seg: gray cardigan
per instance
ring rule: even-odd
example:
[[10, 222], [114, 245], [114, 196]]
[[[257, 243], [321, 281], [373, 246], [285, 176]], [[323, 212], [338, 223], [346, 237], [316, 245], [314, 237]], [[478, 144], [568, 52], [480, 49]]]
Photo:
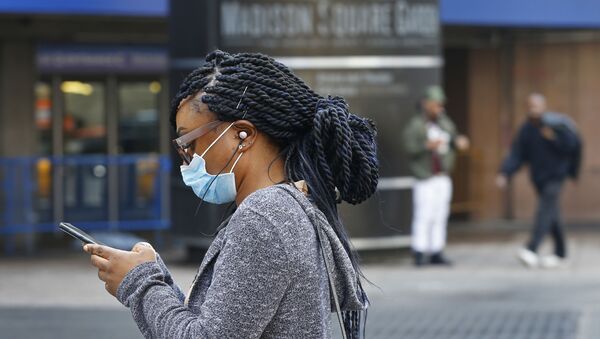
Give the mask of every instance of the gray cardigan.
[[320, 226], [326, 235], [326, 257], [334, 271], [333, 276], [342, 310], [359, 310], [365, 308], [357, 284], [357, 277], [344, 248], [321, 212], [313, 206], [305, 196], [292, 186], [283, 184], [269, 187], [253, 193], [242, 202], [225, 228], [218, 233], [202, 262], [187, 298], [175, 284], [162, 260], [141, 264], [130, 271], [117, 289], [117, 299], [131, 310], [134, 319], [145, 338], [329, 338], [331, 334], [330, 314], [333, 307], [324, 262], [318, 246], [313, 224]]

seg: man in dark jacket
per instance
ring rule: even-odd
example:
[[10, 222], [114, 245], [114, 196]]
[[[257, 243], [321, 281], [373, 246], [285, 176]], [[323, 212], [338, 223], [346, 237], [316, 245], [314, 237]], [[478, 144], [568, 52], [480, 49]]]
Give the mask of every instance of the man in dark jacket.
[[[579, 143], [578, 137], [573, 128], [562, 128], [552, 121], [558, 121], [557, 116], [562, 116], [564, 121], [569, 121], [565, 116], [546, 111], [546, 101], [543, 95], [535, 93], [528, 96], [529, 113], [527, 121], [523, 124], [514, 140], [509, 156], [505, 160], [496, 181], [498, 186], [502, 188], [506, 186], [508, 179], [524, 164], [528, 164], [530, 169], [530, 176], [538, 196], [538, 206], [531, 238], [526, 247], [519, 251], [518, 258], [528, 267], [540, 267], [550, 268], [560, 266], [564, 261], [567, 254], [564, 234], [561, 223], [559, 205], [560, 194], [563, 183], [572, 171], [573, 165], [573, 155], [578, 151]], [[555, 254], [540, 258], [536, 252], [544, 237], [550, 231], [554, 240]]]

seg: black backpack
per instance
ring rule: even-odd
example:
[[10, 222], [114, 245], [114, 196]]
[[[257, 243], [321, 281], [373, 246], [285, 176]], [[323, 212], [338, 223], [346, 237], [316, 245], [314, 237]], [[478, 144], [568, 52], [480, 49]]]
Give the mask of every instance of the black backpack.
[[567, 133], [571, 135], [576, 142], [576, 146], [569, 155], [569, 176], [574, 179], [578, 178], [580, 171], [582, 162], [583, 142], [579, 131], [575, 123], [571, 118], [564, 114], [555, 112], [547, 112], [541, 117], [544, 124], [552, 128], [556, 133]]

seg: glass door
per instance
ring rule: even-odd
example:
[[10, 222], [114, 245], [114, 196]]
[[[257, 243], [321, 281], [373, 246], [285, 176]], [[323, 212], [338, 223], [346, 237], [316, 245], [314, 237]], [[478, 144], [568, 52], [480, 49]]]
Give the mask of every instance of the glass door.
[[140, 221], [165, 219], [168, 184], [168, 160], [162, 154], [167, 149], [161, 135], [168, 134], [166, 115], [158, 113], [166, 110], [166, 94], [163, 89], [165, 78], [134, 76], [123, 77], [109, 74], [101, 77], [67, 76], [55, 75], [40, 79], [35, 88], [36, 97], [35, 116], [40, 156], [36, 164], [36, 207], [37, 221], [49, 225], [64, 220], [75, 222], [88, 229], [99, 228], [135, 227]]
[[64, 147], [63, 154], [68, 155], [91, 154], [103, 154], [107, 152], [105, 97], [105, 84], [100, 81], [89, 81], [70, 80], [61, 82], [61, 90], [64, 96], [63, 133]]
[[123, 80], [118, 83], [119, 110], [118, 125], [119, 154], [146, 153], [159, 153], [159, 122], [158, 107], [159, 95], [162, 90], [162, 86], [158, 80]]
[[[160, 151], [159, 100], [162, 89], [161, 83], [154, 79], [130, 79], [118, 80], [118, 96], [119, 100], [118, 117], [118, 150], [124, 162], [119, 168], [119, 214], [120, 220], [133, 220], [148, 219], [161, 213], [156, 208], [155, 200], [158, 198], [157, 194], [160, 183], [160, 159], [158, 155]], [[129, 157], [135, 154], [135, 157]]]
[[50, 79], [45, 78], [40, 80], [35, 84], [34, 93], [35, 97], [34, 110], [34, 118], [37, 137], [37, 148], [36, 153], [39, 157], [33, 164], [33, 176], [32, 181], [36, 183], [33, 198], [35, 213], [37, 222], [46, 223], [51, 223], [53, 220], [54, 203], [53, 194], [53, 166], [51, 158], [52, 154], [53, 136], [53, 127], [54, 109], [52, 83]]
[[63, 145], [62, 154], [66, 156], [63, 171], [63, 196], [64, 218], [71, 221], [108, 220], [108, 165], [106, 156], [107, 150], [107, 135], [106, 86], [103, 80], [93, 80], [89, 81], [73, 78], [61, 82], [60, 88], [63, 98], [64, 108], [62, 116], [62, 133]]

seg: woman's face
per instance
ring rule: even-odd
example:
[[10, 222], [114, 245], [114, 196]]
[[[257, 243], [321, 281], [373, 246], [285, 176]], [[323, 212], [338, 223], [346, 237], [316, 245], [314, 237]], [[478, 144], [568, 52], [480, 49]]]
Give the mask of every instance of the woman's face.
[[[193, 130], [217, 119], [216, 114], [210, 111], [207, 105], [201, 101], [201, 97], [202, 93], [185, 99], [180, 106], [176, 116], [176, 130], [179, 137]], [[238, 149], [239, 139], [237, 136], [237, 129], [232, 127], [216, 142], [204, 156], [207, 171], [211, 174], [225, 173], [230, 171], [234, 159], [227, 164], [234, 154]], [[222, 124], [191, 142], [189, 150], [191, 156], [194, 153], [201, 155], [209, 146], [231, 123], [229, 122], [223, 122]]]

